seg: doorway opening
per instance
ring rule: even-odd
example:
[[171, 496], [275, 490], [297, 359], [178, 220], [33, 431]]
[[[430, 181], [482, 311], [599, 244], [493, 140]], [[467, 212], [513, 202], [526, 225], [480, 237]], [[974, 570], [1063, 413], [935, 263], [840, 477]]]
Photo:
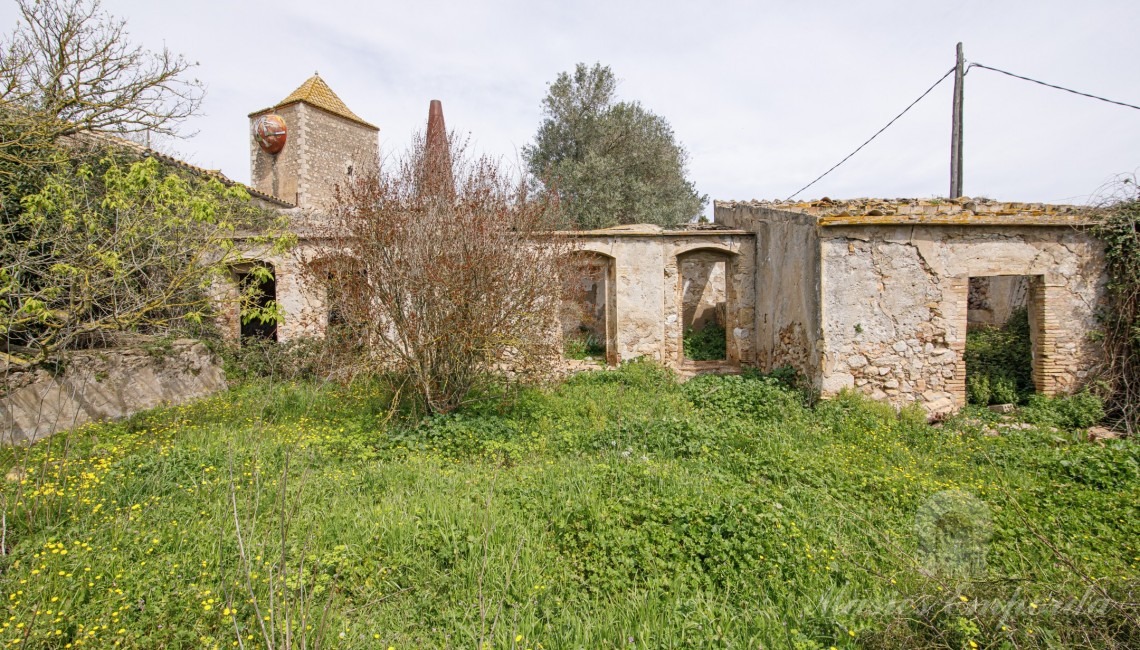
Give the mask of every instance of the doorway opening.
[[728, 303], [729, 299], [727, 281], [730, 263], [729, 255], [718, 251], [698, 250], [678, 256], [678, 268], [680, 283], [682, 338], [682, 358], [686, 361], [726, 361], [728, 357]]
[[968, 286], [965, 360], [966, 368], [966, 397], [968, 403], [982, 406], [1023, 403], [1035, 390], [1034, 371], [1041, 323], [1040, 276], [999, 275], [970, 277]]
[[614, 276], [613, 258], [599, 253], [584, 251], [567, 254], [562, 279], [560, 317], [563, 357], [567, 359], [612, 364], [617, 362], [612, 343], [616, 322], [613, 308]]
[[276, 280], [274, 267], [268, 263], [259, 261], [234, 267], [232, 272], [241, 297], [241, 314], [240, 337], [242, 341], [256, 339], [278, 341], [277, 327], [280, 316], [276, 293]]

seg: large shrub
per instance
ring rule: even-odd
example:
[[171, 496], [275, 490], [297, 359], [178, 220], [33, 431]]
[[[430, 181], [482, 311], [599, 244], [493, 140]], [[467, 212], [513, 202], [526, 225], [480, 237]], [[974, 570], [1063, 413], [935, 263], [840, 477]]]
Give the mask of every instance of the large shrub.
[[1108, 302], [1102, 316], [1105, 360], [1104, 377], [1110, 388], [1109, 408], [1110, 416], [1120, 421], [1132, 434], [1140, 429], [1140, 190], [1134, 178], [1125, 178], [1114, 186], [1115, 191], [1105, 212], [1095, 231], [1104, 244], [1109, 279], [1108, 290]]
[[415, 396], [428, 413], [448, 413], [485, 395], [489, 386], [507, 377], [528, 373], [541, 374], [558, 353], [551, 345], [549, 308], [559, 297], [556, 245], [539, 238], [552, 222], [553, 206], [546, 201], [530, 199], [498, 161], [487, 157], [473, 158], [439, 130], [418, 138], [404, 158], [378, 172], [363, 175], [338, 192], [338, 203], [324, 232], [331, 249], [345, 253], [311, 266], [316, 281], [326, 286], [344, 325], [357, 332], [366, 352], [355, 359], [363, 370], [397, 379], [404, 394]]

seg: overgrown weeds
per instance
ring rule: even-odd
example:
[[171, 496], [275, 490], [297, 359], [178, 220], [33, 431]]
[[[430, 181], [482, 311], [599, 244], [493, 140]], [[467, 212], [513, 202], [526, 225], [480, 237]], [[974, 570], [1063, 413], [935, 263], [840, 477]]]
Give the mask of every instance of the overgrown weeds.
[[968, 331], [965, 354], [965, 361], [967, 369], [967, 395], [970, 403], [985, 406], [991, 404], [1023, 403], [1034, 391], [1032, 376], [1032, 349], [1027, 309], [1019, 308], [1013, 312], [1007, 322], [999, 327], [981, 327]]
[[700, 330], [689, 328], [685, 330], [682, 341], [685, 358], [696, 361], [707, 361], [724, 360], [726, 356], [726, 331], [720, 324], [710, 322]]
[[[1135, 647], [1140, 639], [1134, 593], [1140, 576], [1140, 450], [1132, 439], [1093, 445], [1049, 426], [1029, 426], [989, 438], [966, 416], [933, 428], [917, 410], [901, 412], [850, 393], [812, 406], [781, 377], [702, 376], [680, 385], [669, 371], [645, 362], [575, 376], [553, 387], [520, 391], [508, 407], [483, 406], [420, 419], [390, 417], [391, 398], [368, 386], [253, 381], [195, 405], [152, 412], [118, 424], [96, 426], [4, 455], [3, 470], [22, 466], [27, 473], [5, 483], [8, 553], [0, 557], [0, 585], [6, 597], [0, 644], [23, 640], [27, 647], [281, 646], [288, 633], [295, 646], [378, 647], [791, 647], [810, 648]], [[982, 551], [956, 570], [956, 540], [967, 540]]]

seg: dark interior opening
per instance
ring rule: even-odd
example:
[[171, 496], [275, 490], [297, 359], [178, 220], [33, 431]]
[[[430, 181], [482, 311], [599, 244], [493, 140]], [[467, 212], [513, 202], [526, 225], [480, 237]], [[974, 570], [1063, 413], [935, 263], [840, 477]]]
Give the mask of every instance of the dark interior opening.
[[258, 339], [277, 340], [277, 324], [275, 320], [265, 319], [261, 315], [275, 311], [276, 301], [276, 282], [272, 267], [264, 263], [234, 271], [239, 288], [244, 296], [252, 289], [253, 293], [251, 304], [246, 305], [241, 317], [241, 339]]

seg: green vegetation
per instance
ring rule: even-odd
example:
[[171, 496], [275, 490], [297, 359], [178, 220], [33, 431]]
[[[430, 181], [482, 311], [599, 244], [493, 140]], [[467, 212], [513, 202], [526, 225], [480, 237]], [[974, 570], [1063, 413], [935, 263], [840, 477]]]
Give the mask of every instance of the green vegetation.
[[1104, 244], [1108, 279], [1108, 301], [1101, 313], [1102, 329], [1098, 336], [1103, 343], [1104, 361], [1100, 374], [1100, 380], [1107, 390], [1110, 420], [1134, 435], [1140, 431], [1140, 188], [1134, 176], [1124, 178], [1113, 186], [1113, 192], [1103, 218], [1094, 231]]
[[708, 201], [686, 177], [687, 152], [676, 141], [669, 123], [637, 102], [616, 101], [617, 79], [609, 66], [578, 64], [572, 73], [562, 72], [551, 85], [543, 102], [544, 119], [532, 143], [522, 148], [528, 171], [541, 193], [558, 196], [566, 218], [565, 227], [587, 229], [608, 227], [620, 224], [651, 223], [671, 227], [691, 220], [699, 215]]
[[605, 342], [599, 341], [592, 331], [587, 330], [575, 336], [566, 337], [564, 341], [564, 356], [569, 359], [582, 360], [589, 358], [605, 360], [606, 351]]
[[726, 330], [718, 324], [710, 322], [698, 331], [691, 328], [686, 329], [683, 336], [683, 345], [684, 355], [686, 359], [697, 361], [725, 360], [726, 356]]
[[[89, 345], [120, 332], [160, 334], [197, 327], [211, 311], [206, 287], [241, 257], [231, 239], [237, 230], [258, 225], [273, 226], [275, 219], [254, 207], [241, 186], [227, 187], [217, 180], [195, 178], [165, 169], [153, 158], [133, 162], [108, 154], [94, 163], [65, 164], [46, 177], [40, 190], [19, 199], [23, 210], [14, 218], [0, 223], [0, 339], [26, 359], [40, 361], [62, 350]], [[282, 249], [289, 244], [289, 237], [268, 234], [256, 240]], [[253, 304], [255, 287], [248, 288], [242, 303]]]
[[150, 412], [120, 423], [91, 426], [26, 448], [3, 450], [5, 524], [0, 576], [4, 607], [0, 643], [36, 647], [235, 647], [286, 647], [285, 629], [293, 646], [359, 648], [470, 647], [502, 648], [631, 647], [955, 648], [1138, 647], [1136, 593], [1140, 573], [1140, 446], [1126, 439], [1093, 446], [1067, 430], [1011, 427], [995, 438], [981, 432], [998, 417], [981, 408], [934, 428], [916, 411], [901, 412], [850, 394], [812, 406], [773, 377], [701, 376], [682, 385], [653, 364], [635, 363], [580, 375], [548, 389], [523, 391], [513, 401], [411, 422], [394, 415], [375, 387], [255, 382], [193, 405]]
[[967, 334], [965, 357], [967, 372], [967, 395], [970, 403], [980, 405], [1018, 403], [1024, 402], [1035, 391], [1031, 376], [1032, 368], [1032, 349], [1027, 309], [1021, 308], [1013, 313], [1005, 324], [999, 328], [983, 327], [970, 330]]

